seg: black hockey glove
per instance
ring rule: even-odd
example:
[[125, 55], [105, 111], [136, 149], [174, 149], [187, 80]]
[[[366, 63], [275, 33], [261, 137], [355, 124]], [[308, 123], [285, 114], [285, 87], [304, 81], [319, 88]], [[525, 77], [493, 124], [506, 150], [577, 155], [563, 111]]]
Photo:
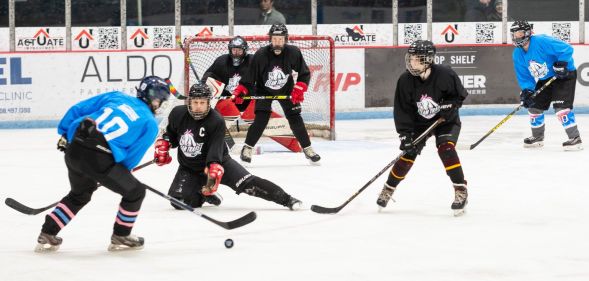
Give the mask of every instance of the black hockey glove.
[[529, 108], [533, 106], [535, 103], [533, 99], [534, 91], [527, 89], [523, 89], [520, 95], [520, 99], [521, 103], [525, 108]]
[[568, 64], [567, 62], [561, 61], [556, 61], [553, 65], [553, 69], [555, 73], [555, 77], [558, 79], [566, 79], [568, 78], [570, 73], [569, 72], [567, 68]]
[[67, 138], [65, 134], [63, 135], [62, 135], [58, 141], [57, 145], [57, 149], [60, 151], [65, 152], [67, 150], [68, 144]]
[[412, 134], [408, 134], [404, 133], [400, 134], [399, 138], [401, 143], [400, 146], [400, 150], [404, 151], [407, 154], [418, 154], [417, 152], [417, 148], [413, 143], [413, 139]]
[[440, 115], [438, 115], [446, 120], [450, 120], [456, 116], [460, 107], [460, 103], [457, 101], [451, 100], [447, 100], [449, 101], [441, 101], [440, 104]]

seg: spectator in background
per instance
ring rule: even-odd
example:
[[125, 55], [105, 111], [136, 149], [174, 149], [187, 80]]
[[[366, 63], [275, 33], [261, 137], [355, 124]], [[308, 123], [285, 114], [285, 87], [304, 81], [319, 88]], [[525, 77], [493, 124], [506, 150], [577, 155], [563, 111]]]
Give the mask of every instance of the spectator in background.
[[494, 12], [495, 7], [494, 6], [494, 0], [470, 0], [468, 4], [466, 13], [465, 14], [465, 22], [474, 22], [487, 21], [490, 14]]
[[495, 0], [494, 7], [494, 8], [487, 16], [487, 20], [492, 21], [502, 21], [502, 0]]
[[258, 19], [258, 24], [270, 25], [277, 24], [286, 24], [286, 20], [283, 14], [281, 13], [273, 7], [274, 1], [272, 0], [260, 0], [260, 8], [262, 11]]

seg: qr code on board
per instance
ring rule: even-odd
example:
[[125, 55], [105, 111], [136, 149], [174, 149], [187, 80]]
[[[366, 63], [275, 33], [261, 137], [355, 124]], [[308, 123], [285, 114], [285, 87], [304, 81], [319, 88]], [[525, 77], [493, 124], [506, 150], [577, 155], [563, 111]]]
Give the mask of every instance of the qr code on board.
[[571, 38], [571, 23], [552, 23], [552, 36], [566, 42], [570, 42]]
[[153, 44], [153, 48], [170, 48], [168, 49], [174, 48], [174, 31], [172, 27], [155, 27], [154, 29]]
[[493, 23], [477, 23], [476, 26], [476, 43], [494, 43], [495, 33], [494, 35], [495, 24]]
[[98, 35], [99, 49], [120, 49], [119, 44], [119, 29], [114, 27], [110, 28], [99, 28], [98, 31]]
[[417, 40], [423, 39], [422, 38], [422, 32], [423, 32], [421, 24], [405, 24], [404, 29], [404, 44], [410, 44]]

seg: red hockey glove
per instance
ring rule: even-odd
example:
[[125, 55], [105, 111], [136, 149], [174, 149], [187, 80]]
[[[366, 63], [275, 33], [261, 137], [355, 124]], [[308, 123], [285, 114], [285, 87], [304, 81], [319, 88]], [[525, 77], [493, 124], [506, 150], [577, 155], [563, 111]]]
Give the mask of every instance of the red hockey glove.
[[206, 172], [207, 174], [207, 181], [206, 185], [202, 187], [201, 193], [205, 196], [210, 196], [214, 194], [217, 190], [223, 176], [224, 172], [224, 167], [217, 163], [211, 163], [208, 168]]
[[308, 87], [306, 83], [302, 82], [297, 82], [294, 86], [292, 91], [291, 94], [291, 101], [295, 104], [299, 103], [304, 101], [304, 95], [307, 90]]
[[172, 159], [172, 158], [169, 154], [170, 144], [168, 140], [164, 139], [158, 139], [155, 143], [155, 148], [154, 157], [158, 166], [162, 166], [171, 163]]
[[234, 101], [237, 104], [241, 104], [244, 102], [243, 97], [244, 96], [249, 94], [249, 92], [247, 88], [241, 84], [239, 84], [232, 93]]

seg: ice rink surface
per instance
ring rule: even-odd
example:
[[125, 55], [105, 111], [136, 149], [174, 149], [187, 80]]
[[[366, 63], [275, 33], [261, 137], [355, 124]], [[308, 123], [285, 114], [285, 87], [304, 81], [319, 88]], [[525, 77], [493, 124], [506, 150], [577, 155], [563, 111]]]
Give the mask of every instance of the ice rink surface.
[[[248, 169], [254, 174], [273, 181], [306, 204], [304, 210], [292, 212], [281, 206], [243, 194], [238, 196], [228, 187], [219, 188], [225, 200], [220, 207], [205, 206], [201, 211], [220, 220], [232, 220], [254, 209], [259, 219], [245, 227], [227, 231], [189, 212], [173, 210], [167, 201], [149, 191], [133, 232], [146, 238], [145, 250], [132, 252], [112, 253], [106, 252], [120, 196], [103, 188], [98, 190], [92, 200], [60, 234], [64, 241], [58, 253], [43, 255], [32, 252], [45, 215], [25, 216], [3, 205], [0, 209], [1, 236], [0, 243], [0, 279], [9, 281], [28, 280], [110, 280], [281, 280], [404, 280], [478, 280], [589, 280], [589, 149], [566, 153], [560, 148], [567, 135], [551, 112], [547, 116], [546, 145], [543, 149], [529, 150], [522, 148], [522, 139], [530, 134], [527, 116], [514, 116], [473, 151], [458, 151], [469, 185], [469, 203], [465, 217], [453, 217], [450, 208], [454, 193], [431, 139], [404, 182], [400, 184], [387, 209], [379, 213], [375, 202], [387, 175], [381, 177], [338, 214], [325, 216], [308, 210], [312, 203], [332, 208], [342, 203], [399, 154], [397, 137], [392, 119], [337, 121], [337, 141], [314, 140], [314, 148], [323, 157], [319, 167], [309, 165], [302, 154], [278, 152], [281, 148], [265, 139], [262, 144], [266, 152], [255, 156]], [[69, 186], [62, 154], [55, 149], [58, 136], [54, 129], [0, 130], [1, 175], [1, 199], [12, 197], [30, 206], [41, 207], [57, 201], [68, 192]], [[473, 144], [504, 116], [464, 116], [460, 143]], [[168, 189], [177, 167], [176, 161], [165, 167], [151, 166], [135, 173], [141, 181], [164, 192]], [[577, 120], [585, 145], [589, 146], [589, 115], [578, 115]], [[224, 242], [228, 237], [236, 241], [233, 249], [225, 249]], [[151, 149], [144, 160], [152, 156]]]

